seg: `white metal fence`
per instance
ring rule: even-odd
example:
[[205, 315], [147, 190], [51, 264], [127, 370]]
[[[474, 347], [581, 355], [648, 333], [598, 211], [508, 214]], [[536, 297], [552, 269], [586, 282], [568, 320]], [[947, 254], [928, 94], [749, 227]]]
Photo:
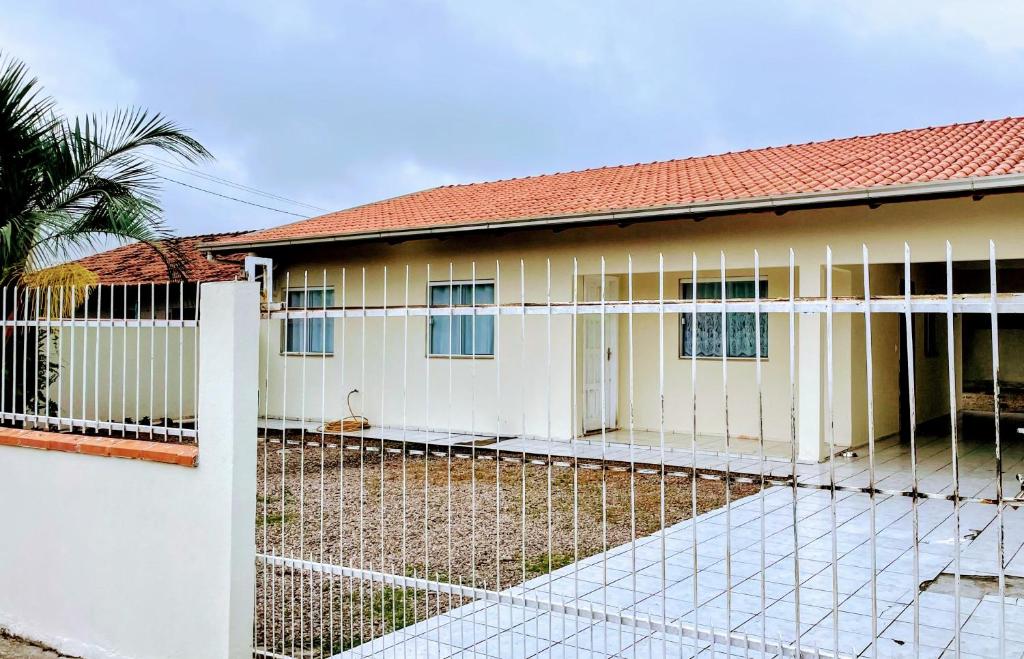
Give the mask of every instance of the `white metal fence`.
[[[263, 656], [448, 656], [466, 652], [490, 656], [710, 656], [718, 652], [763, 656], [938, 656], [946, 652], [1018, 657], [1023, 649], [1007, 627], [1024, 618], [1018, 599], [1019, 503], [1006, 489], [1023, 459], [1002, 388], [1001, 335], [1015, 341], [1024, 295], [997, 288], [1004, 265], [992, 244], [989, 261], [961, 267], [948, 244], [946, 263], [916, 264], [908, 246], [903, 264], [872, 263], [833, 264], [830, 251], [823, 255], [823, 294], [801, 294], [794, 258], [775, 268], [764, 295], [759, 255], [738, 276], [723, 253], [710, 279], [695, 255], [678, 278], [658, 264], [628, 264], [623, 272], [547, 262], [539, 269], [472, 263], [467, 276], [412, 268], [305, 273], [298, 284], [291, 275], [263, 315], [255, 646]], [[964, 373], [982, 370], [976, 346], [987, 336], [989, 381], [973, 395], [985, 403], [971, 411]], [[746, 299], [729, 298], [736, 277], [754, 282]], [[821, 443], [823, 462], [800, 459], [805, 447]], [[597, 276], [596, 299], [587, 298], [587, 274]], [[587, 433], [587, 414], [599, 423]]]
[[0, 418], [4, 423], [25, 427], [157, 440], [196, 441], [195, 416], [197, 388], [199, 284], [174, 283], [104, 284], [86, 287], [4, 287], [0, 320], [3, 341], [0, 347]]

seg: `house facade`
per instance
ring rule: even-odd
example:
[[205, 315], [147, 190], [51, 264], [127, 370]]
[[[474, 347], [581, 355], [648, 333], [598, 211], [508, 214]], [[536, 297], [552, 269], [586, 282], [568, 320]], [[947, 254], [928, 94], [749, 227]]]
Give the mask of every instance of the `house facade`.
[[[704, 299], [730, 299], [823, 298], [830, 278], [832, 297], [864, 297], [866, 248], [871, 296], [902, 295], [908, 245], [912, 294], [946, 294], [947, 241], [952, 253], [954, 293], [988, 293], [990, 241], [995, 241], [999, 292], [1024, 291], [1024, 119], [1007, 119], [682, 160], [434, 189], [203, 245], [205, 252], [243, 251], [272, 261], [273, 302], [289, 310], [436, 309], [440, 315], [270, 319], [263, 324], [263, 414], [272, 418], [320, 422], [348, 415], [347, 403], [376, 427], [458, 432], [485, 437], [527, 436], [561, 441], [594, 435], [606, 441], [668, 442], [686, 446], [695, 424], [698, 437], [763, 438], [782, 450], [795, 438], [800, 458], [810, 461], [827, 457], [830, 418], [836, 447], [861, 446], [868, 440], [868, 392], [872, 392], [875, 437], [898, 434], [908, 426], [909, 349], [900, 314], [875, 314], [871, 323], [871, 361], [867, 357], [865, 317], [860, 313], [834, 313], [829, 334], [825, 314], [764, 313], [729, 313], [724, 326], [718, 314], [659, 313], [658, 301]], [[991, 389], [991, 325], [976, 315], [956, 314], [950, 354], [945, 314], [914, 314], [912, 321], [914, 419], [919, 424], [949, 419], [951, 398], [959, 409], [969, 393]], [[1000, 325], [1001, 384], [1010, 389], [1024, 383], [1024, 328], [1010, 315]], [[567, 307], [601, 301], [653, 302], [632, 313], [569, 313]], [[498, 316], [443, 314], [443, 310], [466, 306], [504, 306]], [[950, 396], [949, 360], [953, 362], [955, 398]]]

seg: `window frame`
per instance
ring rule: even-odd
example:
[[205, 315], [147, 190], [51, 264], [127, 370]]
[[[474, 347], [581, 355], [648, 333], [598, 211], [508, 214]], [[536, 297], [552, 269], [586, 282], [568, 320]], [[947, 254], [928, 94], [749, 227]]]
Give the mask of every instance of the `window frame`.
[[[722, 355], [706, 356], [699, 355], [695, 357], [684, 353], [685, 342], [684, 323], [688, 322], [692, 314], [683, 312], [678, 314], [679, 318], [676, 324], [678, 333], [677, 350], [679, 360], [688, 360], [693, 359], [722, 361]], [[769, 279], [765, 274], [757, 278], [752, 275], [734, 275], [725, 277], [725, 282], [757, 282], [759, 291], [761, 287], [760, 284], [764, 284], [765, 294], [760, 297], [762, 301], [767, 298]], [[694, 284], [693, 278], [680, 278], [678, 289], [680, 301], [691, 302], [692, 296], [684, 297], [683, 292], [685, 286]], [[756, 362], [759, 358], [755, 355], [752, 356], [726, 356], [727, 361], [745, 361]], [[722, 279], [718, 277], [698, 277], [695, 284], [709, 283], [721, 283]], [[770, 350], [770, 342], [760, 356], [762, 362], [767, 361]], [[767, 312], [763, 311], [760, 313], [766, 317], [765, 327], [767, 331], [769, 317]], [[756, 298], [727, 298], [731, 300], [753, 300]], [[697, 298], [698, 302], [712, 298]], [[752, 312], [727, 312], [731, 313], [754, 313]], [[701, 314], [706, 312], [697, 312], [698, 319]], [[722, 301], [719, 297], [712, 301]]]
[[[435, 306], [431, 304], [432, 290], [437, 287], [474, 286], [488, 285], [492, 287], [495, 301], [487, 304], [497, 304], [497, 291], [494, 279], [459, 279], [427, 281], [426, 286], [426, 306], [428, 310], [432, 308], [443, 309], [454, 307], [461, 307], [474, 306], [470, 304], [462, 304]], [[494, 343], [497, 333], [496, 328], [492, 327], [492, 353], [468, 354], [444, 353], [432, 353], [431, 348], [431, 336], [433, 320], [436, 316], [428, 314], [426, 320], [426, 324], [424, 352], [426, 359], [446, 359], [464, 360], [483, 359], [490, 360], [494, 359], [497, 347]], [[494, 316], [496, 326], [499, 317]], [[444, 313], [436, 317], [447, 317]]]
[[[296, 318], [282, 318], [280, 349], [280, 356], [304, 356], [328, 358], [334, 356], [333, 341], [331, 350], [317, 351], [291, 351], [287, 349], [288, 343], [289, 321], [305, 321], [314, 319]], [[286, 311], [305, 310], [324, 310], [324, 305], [313, 308], [303, 305], [303, 307], [293, 307], [287, 304], [291, 293], [303, 293], [305, 298], [306, 293], [318, 291], [322, 291], [326, 297], [327, 292], [331, 292], [332, 304], [335, 290], [334, 285], [318, 286], [292, 287], [283, 289], [283, 298]], [[334, 318], [324, 318], [324, 341], [326, 349], [326, 338], [329, 327], [333, 335], [334, 323]], [[304, 340], [304, 343], [308, 342], [308, 335]], [[331, 305], [325, 307], [330, 309]]]

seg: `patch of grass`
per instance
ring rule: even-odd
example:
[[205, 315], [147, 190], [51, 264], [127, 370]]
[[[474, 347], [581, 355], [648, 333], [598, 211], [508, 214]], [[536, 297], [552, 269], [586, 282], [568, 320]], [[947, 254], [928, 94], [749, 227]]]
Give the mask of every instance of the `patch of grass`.
[[553, 554], [544, 553], [527, 558], [525, 562], [525, 567], [528, 577], [533, 577], [543, 575], [561, 568], [574, 562], [574, 555], [564, 554]]
[[345, 635], [342, 639], [342, 649], [347, 650], [357, 646], [381, 634], [393, 632], [414, 623], [415, 618], [416, 595], [413, 589], [396, 588], [389, 586], [375, 586], [371, 597], [368, 583], [349, 592], [345, 598], [348, 608], [362, 609], [363, 620], [368, 621], [373, 620], [373, 627], [378, 631], [366, 639], [357, 629], [353, 635]]
[[275, 512], [268, 512], [265, 519], [261, 514], [257, 518], [257, 526], [261, 526], [265, 523], [269, 526], [281, 525], [283, 522], [291, 523], [299, 519], [296, 513], [285, 513], [282, 515], [279, 511]]
[[414, 610], [412, 601], [413, 591], [408, 589], [384, 586], [374, 591], [369, 607], [376, 619], [381, 621], [383, 629], [393, 631], [404, 627], [412, 623]]

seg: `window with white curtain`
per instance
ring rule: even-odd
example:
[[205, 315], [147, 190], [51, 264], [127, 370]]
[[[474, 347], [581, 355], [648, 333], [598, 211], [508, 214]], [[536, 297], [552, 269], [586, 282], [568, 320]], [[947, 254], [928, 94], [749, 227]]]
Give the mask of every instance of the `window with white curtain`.
[[[288, 318], [286, 322], [283, 352], [290, 354], [306, 354], [325, 355], [334, 354], [334, 318], [299, 318]], [[314, 310], [334, 306], [334, 289], [321, 287], [305, 289], [291, 289], [287, 291], [287, 308], [291, 311], [306, 309]]]
[[[680, 313], [680, 357], [694, 356], [694, 337], [696, 342], [696, 357], [722, 357], [722, 316], [720, 312], [697, 313], [695, 337], [692, 325], [692, 314]], [[755, 314], [747, 312], [729, 312], [726, 319], [727, 357], [751, 358], [757, 355]], [[726, 299], [753, 299], [755, 295], [755, 280], [726, 280]], [[697, 282], [697, 298], [701, 300], [722, 300], [721, 281]], [[766, 313], [760, 314], [761, 346], [760, 354], [763, 359], [768, 356], [768, 317]], [[693, 282], [680, 281], [680, 297], [684, 300], [691, 300], [693, 296]], [[767, 296], [767, 280], [757, 282], [761, 299]]]
[[[494, 352], [494, 316], [453, 315], [449, 317], [443, 314], [430, 316], [428, 335], [428, 355], [433, 356], [492, 356]], [[474, 286], [473, 282], [451, 282], [431, 283], [429, 287], [429, 306], [435, 308], [481, 305], [494, 303], [494, 284], [490, 282], [478, 282]]]

